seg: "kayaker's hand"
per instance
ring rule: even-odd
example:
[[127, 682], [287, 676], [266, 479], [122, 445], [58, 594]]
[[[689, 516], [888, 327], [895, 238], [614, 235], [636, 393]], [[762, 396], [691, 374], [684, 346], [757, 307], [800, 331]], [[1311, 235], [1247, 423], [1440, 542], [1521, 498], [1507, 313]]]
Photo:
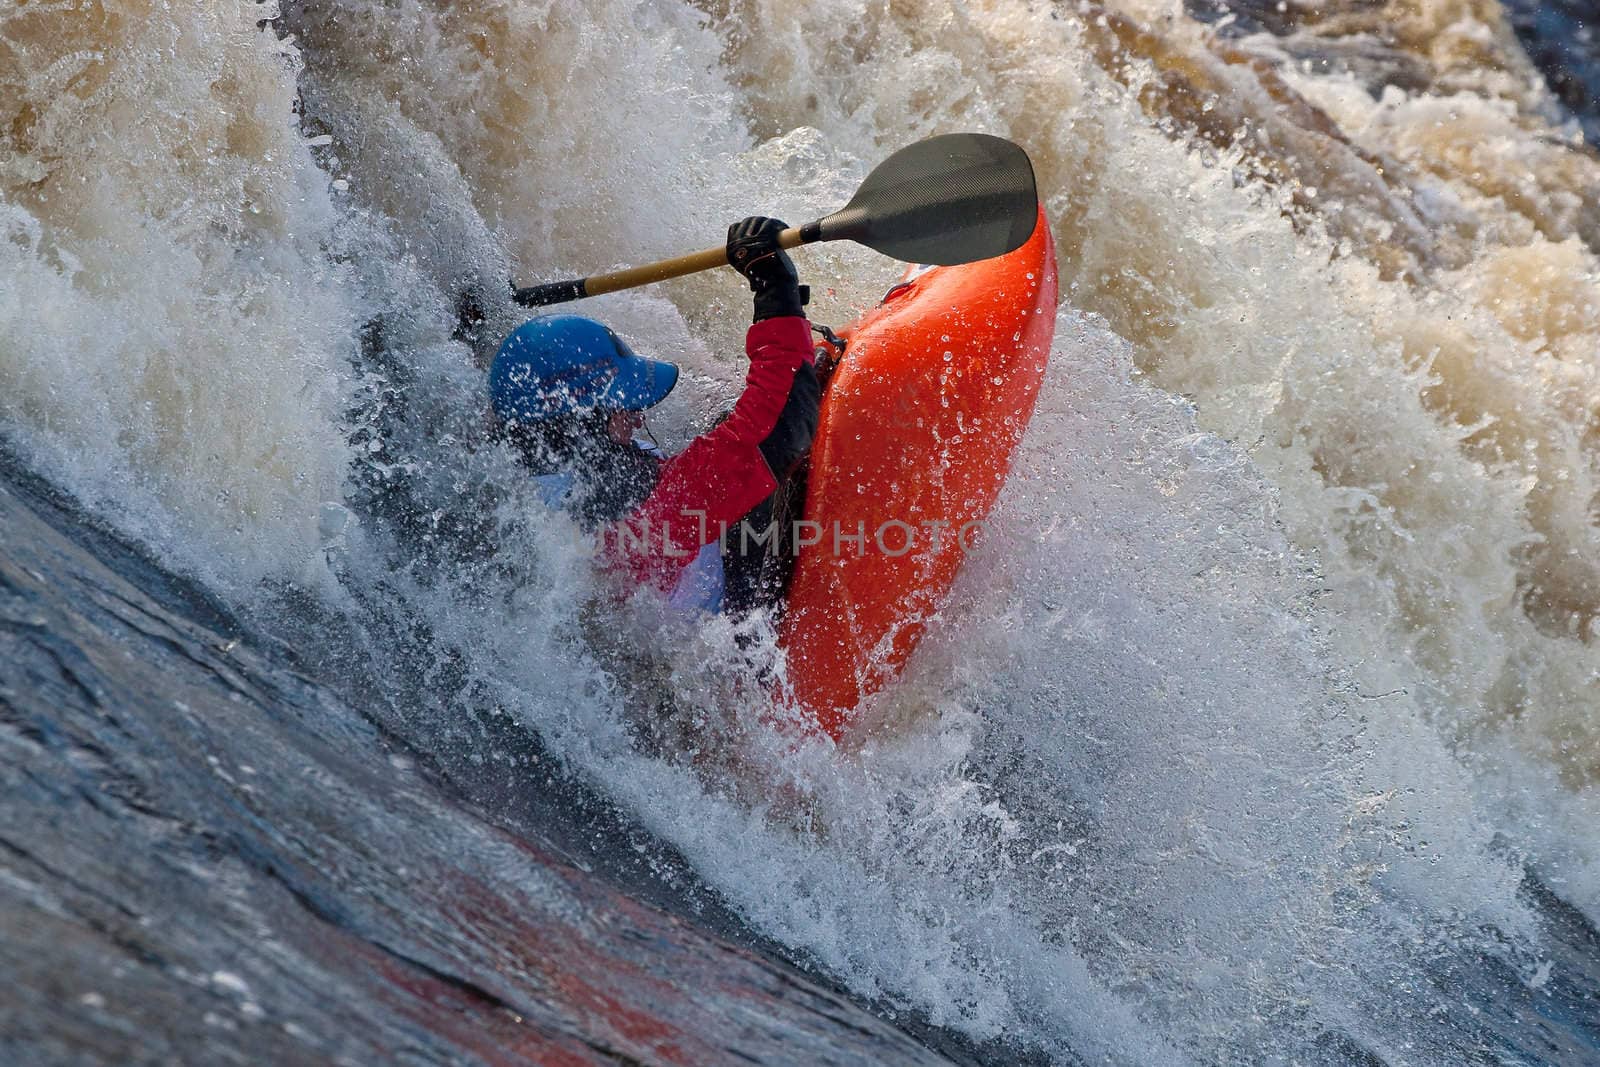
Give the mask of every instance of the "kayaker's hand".
[[778, 237], [787, 227], [782, 221], [760, 216], [752, 216], [730, 226], [727, 238], [728, 262], [747, 279], [753, 292], [758, 293], [775, 286], [798, 286], [798, 276], [792, 261], [779, 245]]
[[802, 316], [805, 300], [794, 263], [778, 243], [778, 236], [787, 226], [779, 220], [753, 215], [730, 226], [726, 246], [729, 263], [746, 278], [755, 296], [754, 321], [783, 316]]

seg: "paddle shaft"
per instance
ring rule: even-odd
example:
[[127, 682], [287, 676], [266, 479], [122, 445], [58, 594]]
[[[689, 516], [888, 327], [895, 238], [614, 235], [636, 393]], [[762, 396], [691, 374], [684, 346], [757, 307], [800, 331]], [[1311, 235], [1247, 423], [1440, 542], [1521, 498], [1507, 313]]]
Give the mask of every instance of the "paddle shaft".
[[[726, 247], [718, 247], [614, 272], [560, 281], [515, 290], [515, 299], [518, 304], [531, 307], [551, 305], [628, 289], [728, 265]], [[821, 236], [820, 223], [812, 223], [802, 227], [792, 227], [780, 232], [778, 240], [780, 247], [788, 249], [818, 240]]]
[[[1002, 255], [1021, 247], [1033, 233], [1039, 211], [1033, 167], [1025, 152], [1013, 142], [983, 133], [939, 134], [896, 151], [869, 173], [847, 205], [829, 216], [779, 234], [779, 247], [788, 248], [817, 241], [852, 240], [904, 262], [955, 265]], [[725, 248], [714, 249], [621, 271], [514, 290], [515, 301], [525, 306], [543, 306], [604, 294], [727, 265]]]

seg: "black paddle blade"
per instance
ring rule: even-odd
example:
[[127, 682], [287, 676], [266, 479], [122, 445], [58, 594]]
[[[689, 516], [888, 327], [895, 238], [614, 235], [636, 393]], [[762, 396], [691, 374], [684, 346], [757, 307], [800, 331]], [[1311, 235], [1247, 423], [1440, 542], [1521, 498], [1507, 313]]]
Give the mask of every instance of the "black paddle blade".
[[806, 238], [817, 240], [850, 239], [904, 262], [953, 265], [999, 256], [1021, 247], [1032, 235], [1037, 220], [1038, 200], [1033, 168], [1025, 151], [1007, 139], [983, 134], [966, 133], [935, 136], [897, 151], [870, 173], [847, 206], [802, 231]]

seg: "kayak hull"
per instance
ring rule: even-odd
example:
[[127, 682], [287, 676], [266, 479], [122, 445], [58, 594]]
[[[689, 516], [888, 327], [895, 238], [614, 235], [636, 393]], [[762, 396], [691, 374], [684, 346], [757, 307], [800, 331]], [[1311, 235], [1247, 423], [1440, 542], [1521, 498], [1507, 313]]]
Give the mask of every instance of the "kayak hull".
[[801, 711], [837, 740], [849, 730], [860, 702], [897, 676], [954, 582], [965, 556], [976, 547], [1033, 411], [1053, 340], [1057, 288], [1053, 242], [1042, 209], [1033, 237], [1013, 253], [976, 263], [949, 267], [912, 267], [881, 304], [842, 332], [847, 347], [824, 396], [801, 523], [796, 532], [800, 545], [780, 632], [794, 699]]

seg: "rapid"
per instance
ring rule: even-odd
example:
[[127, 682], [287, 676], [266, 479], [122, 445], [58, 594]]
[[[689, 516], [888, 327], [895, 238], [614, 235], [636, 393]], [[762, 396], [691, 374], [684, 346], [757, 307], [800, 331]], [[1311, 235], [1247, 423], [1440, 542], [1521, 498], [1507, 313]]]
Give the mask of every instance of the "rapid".
[[[8, 604], [66, 604], [0, 615], [10, 632], [67, 638], [80, 570], [253, 649], [246, 689], [278, 741], [215, 729], [235, 764], [304, 730], [361, 770], [268, 776], [274, 804], [220, 816], [345, 877], [298, 892], [320, 915], [418, 940], [431, 973], [489, 968], [515, 986], [508, 945], [455, 936], [457, 899], [417, 881], [456, 872], [506, 899], [556, 899], [515, 841], [543, 841], [613, 875], [621, 895], [590, 890], [551, 910], [588, 929], [646, 900], [832, 989], [882, 1038], [873, 1056], [921, 1054], [891, 1023], [959, 1058], [1073, 1063], [1595, 1063], [1600, 1054], [1600, 239], [1594, 40], [1538, 37], [1577, 6], [1425, 0], [1354, 3], [765, 0], [330, 0], [303, 2], [4, 1], [0, 9], [0, 369]], [[1010, 136], [1032, 155], [1057, 243], [1062, 297], [1050, 373], [998, 512], [907, 672], [841, 746], [793, 739], [753, 675], [783, 670], [768, 627], [663, 623], [643, 600], [600, 620], [580, 539], [486, 431], [483, 366], [518, 314], [506, 288], [705, 248], [752, 211], [802, 223], [837, 208], [883, 155], [923, 136], [963, 129]], [[726, 270], [592, 301], [585, 309], [684, 376], [651, 430], [670, 451], [707, 426], [739, 388], [748, 294]], [[827, 245], [795, 253], [815, 320], [840, 326], [877, 300], [902, 268], [865, 250]], [[48, 748], [53, 710], [0, 661], [0, 736], [7, 814], [44, 809], [39, 779], [12, 772]], [[0, 885], [16, 923], [47, 891], [6, 857], [52, 854], [73, 827], [40, 815], [0, 832]], [[374, 1055], [497, 1061], [511, 1045], [448, 1034], [378, 1029]], [[275, 953], [278, 980], [349, 1000], [352, 1017], [388, 994], [334, 977], [311, 951]], [[224, 1043], [287, 1011], [234, 965], [194, 965], [192, 985], [256, 1007]], [[329, 1036], [349, 1021], [330, 1011], [273, 1030], [294, 1056], [360, 1056]], [[148, 773], [230, 797], [241, 772], [178, 757]], [[293, 918], [242, 915], [244, 895], [207, 921], [281, 947]], [[48, 528], [103, 528], [77, 565]], [[749, 1046], [774, 1062], [827, 1059], [818, 1044]], [[208, 873], [185, 892], [234, 900], [229, 878]], [[486, 323], [463, 331], [458, 303], [485, 292]], [[72, 1048], [66, 1015], [50, 1039], [24, 1048]], [[0, 1040], [26, 1029], [0, 1005]]]

